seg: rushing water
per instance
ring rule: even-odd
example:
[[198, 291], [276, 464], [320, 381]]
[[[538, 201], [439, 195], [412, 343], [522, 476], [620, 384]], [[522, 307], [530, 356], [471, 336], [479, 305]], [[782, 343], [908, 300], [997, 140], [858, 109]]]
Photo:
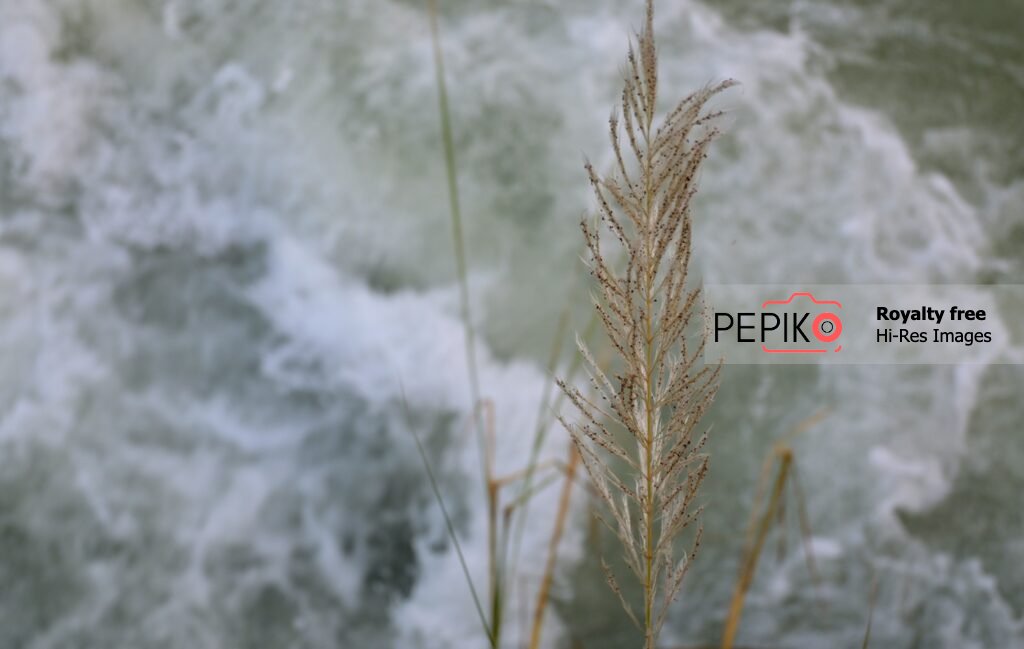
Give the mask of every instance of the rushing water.
[[[3, 649], [470, 648], [484, 646], [473, 608], [409, 433], [414, 428], [425, 440], [475, 575], [487, 570], [478, 456], [467, 426], [469, 403], [424, 3], [408, 0], [0, 0], [0, 645]], [[678, 97], [708, 81], [734, 76], [744, 84], [724, 98], [730, 125], [703, 174], [697, 222], [700, 273], [715, 282], [1024, 283], [1024, 39], [1024, 8], [1011, 0], [664, 2], [658, 17], [664, 97]], [[970, 367], [728, 368], [716, 410], [705, 551], [665, 634], [689, 644], [715, 641], [725, 614], [749, 503], [763, 456], [778, 437], [824, 407], [828, 419], [795, 442], [821, 583], [810, 579], [793, 523], [782, 557], [766, 557], [749, 600], [740, 639], [757, 647], [860, 647], [873, 580], [878, 580], [873, 647], [944, 649], [1024, 647], [1023, 373], [1014, 366]], [[550, 384], [542, 363], [567, 299], [576, 329], [585, 322], [576, 221], [588, 202], [580, 156], [607, 161], [604, 133], [629, 28], [640, 23], [641, 3], [598, 0], [453, 1], [444, 3], [443, 23], [485, 396], [495, 401], [501, 471], [524, 463], [539, 399]], [[580, 496], [563, 551], [549, 645], [593, 649], [636, 645], [594, 565], [598, 549]], [[553, 489], [534, 501], [520, 561], [527, 594], [538, 575], [555, 506]], [[524, 607], [512, 602], [513, 638], [525, 629]], [[561, 454], [566, 438], [553, 430], [546, 454]]]

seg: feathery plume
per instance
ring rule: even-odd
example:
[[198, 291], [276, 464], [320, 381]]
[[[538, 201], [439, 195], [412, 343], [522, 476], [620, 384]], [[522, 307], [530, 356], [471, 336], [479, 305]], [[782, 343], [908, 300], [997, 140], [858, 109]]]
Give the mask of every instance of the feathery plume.
[[[698, 490], [708, 471], [708, 456], [702, 452], [708, 435], [697, 427], [717, 391], [720, 367], [701, 363], [705, 340], [704, 327], [695, 346], [686, 340], [701, 311], [701, 290], [688, 287], [688, 270], [692, 248], [691, 202], [696, 192], [697, 173], [718, 130], [714, 124], [722, 113], [703, 111], [710, 97], [735, 84], [731, 80], [703, 88], [683, 100], [655, 126], [657, 95], [657, 55], [653, 33], [653, 0], [647, 0], [645, 27], [629, 47], [620, 109], [608, 121], [615, 170], [601, 176], [588, 162], [585, 167], [598, 205], [596, 219], [580, 223], [589, 255], [588, 266], [598, 286], [593, 305], [616, 354], [617, 375], [608, 377], [581, 340], [577, 340], [594, 389], [594, 398], [561, 380], [558, 384], [582, 416], [576, 423], [560, 419], [577, 445], [581, 460], [609, 513], [603, 520], [622, 542], [625, 564], [644, 587], [643, 617], [634, 614], [609, 566], [603, 563], [610, 587], [617, 593], [629, 617], [644, 631], [646, 649], [653, 649], [668, 611], [699, 548], [701, 537]], [[693, 546], [677, 555], [674, 540], [696, 523]], [[616, 269], [606, 258], [605, 247], [609, 243], [623, 252], [625, 270]]]

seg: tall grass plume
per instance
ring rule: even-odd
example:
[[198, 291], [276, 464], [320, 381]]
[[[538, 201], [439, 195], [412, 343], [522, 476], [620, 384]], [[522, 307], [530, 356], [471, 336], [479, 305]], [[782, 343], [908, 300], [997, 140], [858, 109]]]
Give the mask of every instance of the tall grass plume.
[[[613, 171], [602, 176], [587, 162], [586, 169], [597, 203], [597, 214], [581, 223], [596, 291], [593, 304], [615, 353], [615, 372], [606, 375], [582, 340], [578, 343], [594, 389], [593, 396], [561, 380], [559, 384], [581, 415], [577, 422], [561, 421], [576, 443], [581, 460], [610, 515], [602, 518], [622, 543], [624, 563], [643, 587], [643, 613], [635, 613], [608, 564], [602, 561], [610, 587], [617, 594], [629, 618], [644, 632], [644, 649], [652, 649], [701, 543], [699, 489], [708, 471], [709, 457], [702, 451], [708, 435], [699, 425], [717, 390], [720, 366], [703, 364], [704, 335], [700, 289], [690, 287], [688, 275], [692, 249], [691, 207], [700, 166], [719, 131], [714, 124], [723, 113], [704, 111], [707, 100], [735, 83], [730, 81], [703, 88], [683, 100], [655, 124], [658, 94], [657, 55], [653, 31], [653, 0], [647, 0], [645, 26], [629, 46], [620, 108], [610, 117], [610, 138], [614, 158]], [[692, 525], [695, 529], [692, 544], [680, 551], [678, 539]]]

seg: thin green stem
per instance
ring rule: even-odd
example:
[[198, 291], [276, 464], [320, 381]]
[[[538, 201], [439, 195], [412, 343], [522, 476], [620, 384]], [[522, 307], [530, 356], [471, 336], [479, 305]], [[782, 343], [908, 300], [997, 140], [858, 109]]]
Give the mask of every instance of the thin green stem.
[[[458, 280], [461, 312], [464, 330], [464, 339], [471, 396], [471, 404], [484, 484], [486, 504], [490, 508], [494, 508], [490, 491], [482, 414], [480, 410], [481, 394], [471, 304], [468, 283], [468, 273], [458, 186], [456, 161], [450, 111], [447, 93], [440, 37], [437, 0], [429, 0], [428, 4], [444, 156], [452, 226], [452, 235]], [[500, 637], [501, 605], [499, 594], [502, 580], [496, 554], [496, 531], [491, 527], [489, 541], [492, 620], [489, 635], [492, 647], [496, 648]], [[491, 518], [497, 514], [492, 510]]]
[[[510, 563], [506, 574], [516, 574], [530, 498], [541, 489], [532, 484], [539, 461], [539, 455], [548, 431], [561, 407], [565, 394], [559, 390], [552, 400], [553, 389], [546, 389], [542, 397], [542, 401], [538, 410], [533, 442], [523, 482], [516, 499], [520, 504], [521, 508], [516, 517], [516, 525], [513, 535]], [[568, 311], [564, 311], [555, 329], [557, 329], [548, 360], [547, 374], [553, 377], [568, 324]], [[572, 382], [582, 365], [583, 356], [575, 353], [565, 375], [566, 381]], [[585, 342], [590, 340], [597, 328], [599, 321], [597, 314], [593, 312], [581, 336]]]
[[[550, 412], [550, 404], [554, 387], [546, 382], [537, 414], [533, 439], [524, 477], [517, 498], [521, 498], [532, 492], [533, 480], [541, 449], [552, 420]], [[569, 318], [568, 308], [559, 317], [547, 364], [547, 375], [552, 376], [555, 371]], [[511, 560], [513, 571], [518, 560], [528, 512], [529, 503], [528, 498], [523, 501], [514, 529]]]
[[437, 0], [430, 0], [430, 15], [441, 129], [451, 215], [452, 234], [459, 288], [461, 317], [463, 321], [465, 347], [475, 425], [479, 443], [482, 467], [486, 462], [483, 435], [484, 428], [480, 411], [481, 394], [475, 344], [475, 335], [468, 284], [468, 275], [457, 176], [453, 136], [439, 33]]
[[878, 591], [879, 583], [877, 573], [872, 578], [871, 592], [870, 596], [868, 618], [862, 645], [862, 649], [869, 649], [871, 641], [873, 615], [877, 602]]
[[491, 645], [496, 646], [496, 638], [488, 624], [486, 617], [475, 587], [451, 518], [446, 506], [437, 481], [425, 449], [419, 436], [411, 424], [411, 412], [402, 386], [401, 391], [401, 400], [406, 418], [410, 423], [410, 429], [432, 490], [443, 516], [447, 531], [454, 547], [468, 586], [482, 627]]

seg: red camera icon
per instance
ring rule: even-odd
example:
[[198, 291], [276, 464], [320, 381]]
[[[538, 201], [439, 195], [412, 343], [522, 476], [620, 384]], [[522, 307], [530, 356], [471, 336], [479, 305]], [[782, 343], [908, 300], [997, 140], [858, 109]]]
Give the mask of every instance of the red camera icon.
[[[809, 292], [794, 292], [786, 300], [767, 300], [762, 305], [762, 311], [771, 306], [782, 306], [789, 305], [799, 298], [806, 298], [810, 303], [807, 310], [814, 317], [811, 327], [811, 332], [817, 342], [826, 345], [833, 343], [838, 340], [842, 332], [843, 327], [841, 319], [836, 312], [843, 307], [840, 302], [832, 300], [820, 300], [816, 298]], [[762, 350], [767, 353], [825, 353], [829, 350], [820, 346], [775, 348], [762, 343]], [[842, 349], [842, 345], [838, 345], [831, 351], [838, 352]]]

